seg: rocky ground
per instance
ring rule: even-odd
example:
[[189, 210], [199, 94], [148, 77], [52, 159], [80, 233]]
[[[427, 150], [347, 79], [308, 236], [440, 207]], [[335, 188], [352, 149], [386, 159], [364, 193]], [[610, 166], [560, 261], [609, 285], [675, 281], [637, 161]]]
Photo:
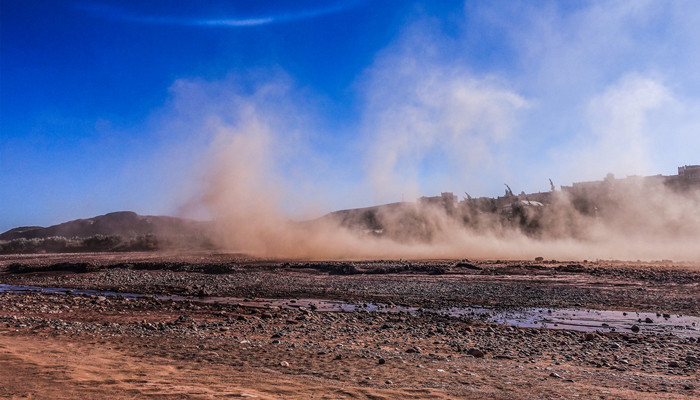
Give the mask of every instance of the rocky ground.
[[[692, 398], [700, 396], [700, 344], [695, 334], [681, 336], [602, 330], [595, 332], [519, 327], [487, 323], [466, 317], [455, 318], [429, 312], [440, 307], [486, 305], [517, 309], [521, 307], [577, 307], [655, 312], [700, 316], [700, 270], [695, 264], [586, 262], [415, 261], [315, 262], [261, 260], [235, 255], [197, 254], [181, 255], [145, 254], [9, 256], [0, 259], [0, 284], [106, 290], [128, 293], [177, 294], [187, 299], [161, 300], [154, 296], [130, 298], [99, 295], [0, 292], [0, 396], [15, 398], [455, 398]], [[309, 298], [410, 306], [423, 311], [408, 312], [328, 312], [293, 305]], [[204, 303], [198, 296], [233, 297], [242, 301]], [[277, 307], [254, 299], [287, 299], [290, 306]]]

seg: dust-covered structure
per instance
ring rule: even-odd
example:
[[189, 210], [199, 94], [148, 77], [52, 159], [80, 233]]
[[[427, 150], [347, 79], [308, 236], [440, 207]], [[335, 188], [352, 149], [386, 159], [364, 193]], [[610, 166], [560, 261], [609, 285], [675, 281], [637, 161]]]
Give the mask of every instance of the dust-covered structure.
[[[430, 239], [436, 230], [445, 229], [445, 225], [458, 226], [475, 231], [503, 232], [517, 230], [529, 236], [575, 236], [586, 224], [615, 219], [620, 215], [631, 215], [637, 212], [637, 219], [650, 217], [643, 212], [659, 213], [665, 202], [674, 202], [690, 196], [700, 197], [700, 165], [687, 165], [678, 168], [678, 175], [630, 176], [616, 179], [613, 173], [598, 181], [578, 182], [557, 189], [550, 180], [551, 190], [547, 192], [525, 193], [515, 194], [507, 183], [504, 195], [496, 197], [472, 197], [467, 192], [462, 200], [450, 192], [443, 192], [439, 196], [419, 198], [416, 203], [404, 202], [361, 209], [339, 211], [329, 215], [343, 226], [352, 229], [360, 229], [367, 233], [399, 239]], [[652, 207], [638, 206], [647, 201]]]
[[679, 194], [700, 189], [700, 165], [687, 165], [678, 167], [678, 175], [629, 176], [625, 178], [616, 178], [611, 172], [601, 181], [577, 182], [569, 186], [562, 186], [561, 190], [569, 195], [577, 211], [587, 215], [598, 215], [606, 208], [614, 207], [616, 202], [633, 201], [634, 199], [624, 199], [631, 189], [639, 189], [638, 193], [644, 195], [646, 190], [657, 190], [662, 189]]

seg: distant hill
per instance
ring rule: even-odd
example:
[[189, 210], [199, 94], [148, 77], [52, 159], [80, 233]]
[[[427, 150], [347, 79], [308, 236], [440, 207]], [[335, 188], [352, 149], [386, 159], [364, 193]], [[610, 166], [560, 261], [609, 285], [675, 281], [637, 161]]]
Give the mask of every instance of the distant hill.
[[0, 234], [0, 240], [8, 241], [18, 239], [40, 239], [52, 237], [79, 238], [88, 238], [96, 235], [117, 236], [127, 239], [148, 235], [154, 235], [159, 237], [205, 235], [210, 229], [210, 223], [166, 216], [144, 216], [128, 211], [121, 211], [85, 219], [79, 219], [47, 227], [33, 226], [15, 228]]
[[330, 219], [334, 220], [344, 227], [354, 229], [375, 232], [382, 231], [385, 227], [385, 218], [390, 215], [405, 212], [408, 207], [408, 203], [399, 202], [376, 206], [361, 208], [341, 210], [329, 213], [320, 219]]

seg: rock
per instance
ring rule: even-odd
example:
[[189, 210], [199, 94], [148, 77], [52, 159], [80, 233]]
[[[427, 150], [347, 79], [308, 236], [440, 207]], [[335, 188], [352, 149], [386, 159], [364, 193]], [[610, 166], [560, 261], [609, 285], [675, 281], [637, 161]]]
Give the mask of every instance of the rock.
[[280, 364], [280, 366], [285, 367], [289, 367], [289, 363], [286, 361], [281, 361]]
[[667, 365], [672, 368], [676, 368], [680, 367], [680, 364], [676, 361], [672, 361]]
[[378, 359], [378, 364], [381, 365], [385, 364], [386, 362], [387, 361], [383, 358], [379, 358], [381, 359]]
[[462, 261], [455, 264], [456, 269], [457, 268], [464, 268], [474, 270], [482, 270], [482, 268], [467, 261]]
[[417, 354], [421, 352], [421, 350], [420, 348], [416, 346], [416, 347], [409, 348], [404, 351], [407, 353], [417, 353]]
[[595, 335], [594, 334], [589, 332], [584, 335], [584, 340], [587, 341], [591, 341], [595, 339]]
[[475, 348], [471, 348], [467, 353], [472, 356], [476, 358], [482, 358], [486, 355], [485, 354], [484, 352], [480, 350]]
[[508, 355], [498, 355], [493, 358], [497, 359], [501, 359], [512, 360], [513, 358], [512, 356]]
[[635, 324], [636, 325], [634, 325], [630, 328], [632, 332], [638, 333], [640, 330], [639, 326]]
[[647, 323], [652, 323], [654, 322], [651, 318], [647, 317], [644, 322]]
[[542, 257], [536, 257], [535, 260], [535, 262], [541, 262], [545, 259]]
[[390, 385], [394, 384], [393, 383], [391, 380], [387, 380], [386, 379], [385, 384]]
[[560, 375], [554, 372], [553, 372], [548, 376], [559, 379], [563, 379]]

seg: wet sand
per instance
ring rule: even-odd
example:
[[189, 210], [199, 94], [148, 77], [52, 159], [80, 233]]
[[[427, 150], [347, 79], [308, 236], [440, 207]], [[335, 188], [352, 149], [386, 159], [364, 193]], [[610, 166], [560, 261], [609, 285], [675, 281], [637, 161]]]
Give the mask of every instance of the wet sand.
[[[600, 262], [508, 262], [463, 260], [328, 262], [262, 260], [235, 255], [197, 253], [185, 255], [147, 253], [143, 254], [94, 254], [0, 257], [0, 284], [31, 285], [47, 288], [72, 288], [78, 291], [54, 293], [27, 291], [0, 293], [0, 364], [7, 373], [0, 374], [0, 395], [11, 398], [539, 398], [693, 398], [700, 395], [700, 342], [690, 321], [683, 331], [650, 328], [666, 322], [675, 326], [679, 317], [700, 317], [700, 270], [693, 264]], [[534, 328], [493, 321], [474, 313], [446, 314], [435, 311], [477, 306], [496, 312], [519, 313], [527, 308], [604, 310], [627, 314], [617, 326]], [[79, 293], [81, 289], [155, 295], [178, 295], [177, 299]], [[323, 308], [322, 303], [353, 306], [343, 311]]]

